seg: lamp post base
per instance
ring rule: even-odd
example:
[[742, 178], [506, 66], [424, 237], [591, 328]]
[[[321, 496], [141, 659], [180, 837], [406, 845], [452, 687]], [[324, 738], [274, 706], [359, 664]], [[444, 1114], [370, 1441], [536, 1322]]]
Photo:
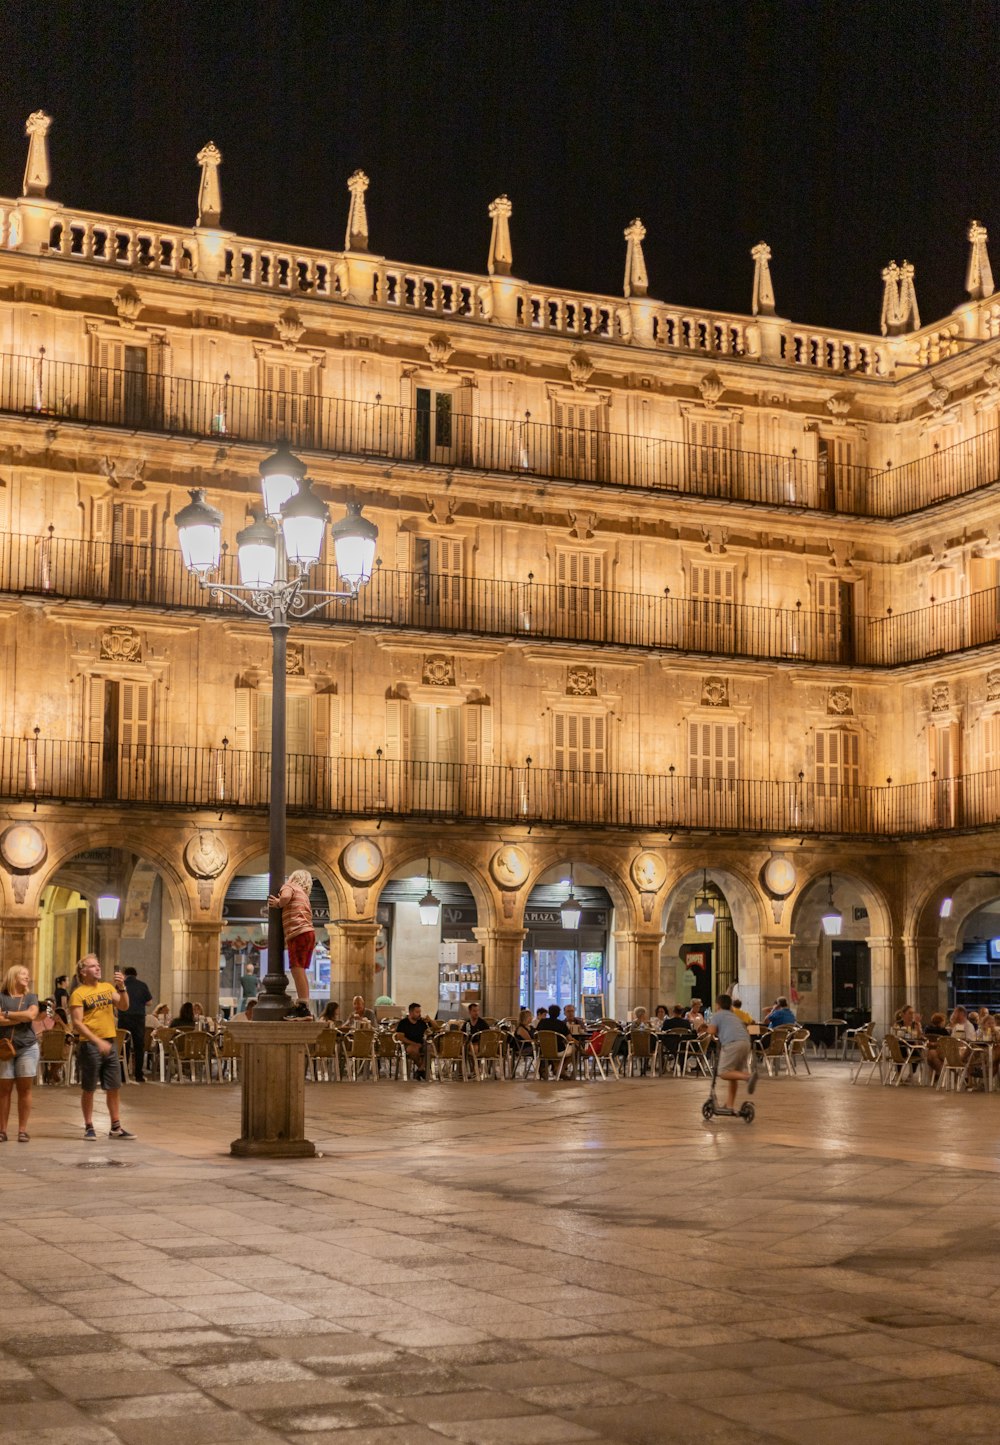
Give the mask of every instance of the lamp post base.
[[308, 1158], [316, 1155], [315, 1145], [305, 1138], [304, 1111], [306, 1052], [322, 1031], [314, 1022], [293, 1020], [288, 1022], [242, 1023], [229, 1025], [231, 1036], [241, 1047], [240, 1068], [242, 1095], [241, 1137], [231, 1143], [232, 1156], [243, 1158]]

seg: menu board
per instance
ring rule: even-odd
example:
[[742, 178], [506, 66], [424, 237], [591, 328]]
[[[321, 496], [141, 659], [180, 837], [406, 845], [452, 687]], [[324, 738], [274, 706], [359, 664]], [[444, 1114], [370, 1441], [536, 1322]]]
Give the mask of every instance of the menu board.
[[584, 1022], [589, 1026], [597, 1024], [606, 1015], [604, 993], [593, 993], [591, 994], [583, 994], [581, 999]]

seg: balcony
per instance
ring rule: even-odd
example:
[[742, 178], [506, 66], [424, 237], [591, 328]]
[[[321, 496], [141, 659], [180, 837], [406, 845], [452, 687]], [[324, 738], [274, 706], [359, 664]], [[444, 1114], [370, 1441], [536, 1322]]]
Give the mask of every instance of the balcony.
[[[412, 818], [629, 830], [890, 837], [997, 827], [1000, 822], [1000, 770], [915, 784], [879, 787], [684, 776], [577, 772], [528, 766], [445, 764], [358, 757], [334, 758], [288, 755], [288, 810], [309, 817]], [[39, 737], [0, 739], [0, 797], [17, 802], [102, 804], [111, 807], [209, 809], [220, 813], [264, 810], [268, 802], [270, 757], [268, 753], [166, 745], [122, 745], [52, 740]]]
[[[335, 605], [326, 616], [301, 625], [311, 627], [357, 627], [446, 636], [462, 635], [771, 661], [889, 668], [993, 644], [1000, 640], [1000, 592], [989, 589], [929, 607], [881, 617], [847, 617], [802, 609], [774, 609], [753, 605], [546, 583], [479, 578], [454, 573], [404, 572], [379, 567], [352, 603]], [[178, 549], [57, 537], [52, 531], [48, 535], [0, 534], [0, 593], [111, 604], [241, 615], [236, 604], [225, 597], [213, 597], [184, 569]], [[336, 589], [339, 584], [334, 568], [322, 565], [312, 574], [317, 588]], [[238, 582], [236, 557], [225, 555], [218, 580], [232, 584]]]
[[426, 411], [384, 403], [379, 395], [369, 402], [235, 386], [224, 379], [217, 383], [4, 354], [0, 358], [0, 413], [46, 422], [67, 421], [224, 442], [271, 446], [284, 437], [297, 449], [365, 460], [397, 460], [430, 466], [644, 490], [697, 499], [715, 499], [889, 520], [977, 490], [1000, 479], [1000, 431], [994, 430], [898, 467], [882, 471], [829, 461], [782, 456], [538, 422], [528, 414], [511, 420], [451, 414], [445, 443], [430, 440]]

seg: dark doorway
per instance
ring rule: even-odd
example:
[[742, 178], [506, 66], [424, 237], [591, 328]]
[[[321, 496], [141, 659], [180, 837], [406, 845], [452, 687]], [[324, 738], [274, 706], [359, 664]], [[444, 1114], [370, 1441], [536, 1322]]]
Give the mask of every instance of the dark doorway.
[[871, 1018], [871, 970], [869, 945], [863, 941], [836, 940], [832, 942], [831, 950], [832, 964], [832, 1004], [834, 1016], [847, 1018], [852, 1027]]

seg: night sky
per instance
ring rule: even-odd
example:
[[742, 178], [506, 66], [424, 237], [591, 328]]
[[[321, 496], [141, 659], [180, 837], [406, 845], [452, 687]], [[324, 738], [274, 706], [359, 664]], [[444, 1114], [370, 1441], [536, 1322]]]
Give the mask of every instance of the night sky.
[[348, 175], [360, 165], [371, 177], [368, 205], [373, 250], [398, 261], [484, 272], [489, 238], [488, 202], [503, 190], [512, 197], [514, 274], [536, 283], [621, 294], [625, 227], [635, 214], [644, 220], [651, 295], [679, 304], [749, 311], [753, 242], [769, 241], [778, 312], [797, 321], [877, 330], [881, 299], [880, 268], [890, 259], [913, 261], [922, 320], [936, 319], [963, 300], [966, 222], [974, 215], [991, 229], [994, 270], [1000, 282], [1000, 91], [997, 0], [842, 0], [838, 3], [689, 0], [543, 0], [492, 4], [481, 0], [361, 0], [138, 3], [0, 0], [0, 194], [18, 195], [25, 157], [24, 118], [36, 107], [53, 114], [51, 196], [81, 208], [176, 224], [195, 221], [198, 173], [193, 156], [209, 138], [223, 150], [223, 225], [243, 235], [336, 249], [344, 245]]

